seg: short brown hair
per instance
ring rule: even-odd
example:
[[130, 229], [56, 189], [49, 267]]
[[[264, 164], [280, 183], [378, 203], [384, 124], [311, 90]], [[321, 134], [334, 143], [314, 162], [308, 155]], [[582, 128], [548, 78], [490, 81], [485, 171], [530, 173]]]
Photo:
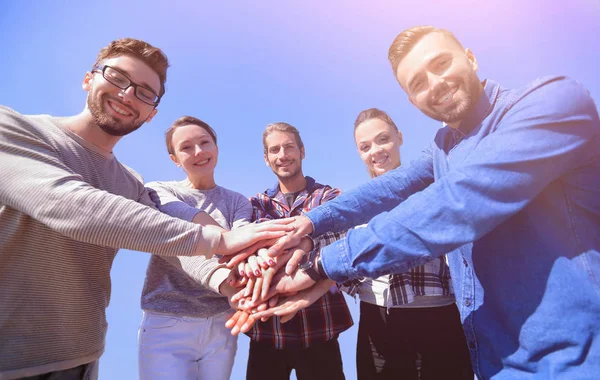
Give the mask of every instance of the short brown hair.
[[165, 140], [168, 152], [174, 155], [174, 151], [172, 142], [172, 138], [175, 130], [180, 127], [190, 125], [194, 125], [203, 128], [212, 138], [216, 146], [217, 144], [217, 139], [216, 132], [205, 122], [195, 117], [191, 116], [183, 116], [174, 121], [165, 133]]
[[124, 38], [112, 41], [109, 45], [101, 49], [93, 66], [99, 65], [103, 60], [122, 55], [129, 55], [141, 60], [155, 71], [159, 77], [161, 85], [158, 95], [160, 99], [165, 93], [165, 84], [167, 80], [167, 69], [169, 66], [168, 58], [162, 50], [151, 45], [146, 42], [132, 38]]
[[390, 61], [395, 78], [396, 76], [398, 67], [400, 62], [424, 36], [435, 32], [440, 33], [454, 40], [460, 47], [464, 49], [462, 45], [454, 35], [453, 33], [447, 30], [436, 28], [432, 26], [416, 26], [405, 30], [396, 36], [389, 49], [388, 54], [388, 60]]
[[264, 152], [265, 156], [268, 152], [268, 149], [266, 141], [267, 136], [273, 132], [277, 131], [282, 132], [288, 133], [292, 133], [294, 136], [299, 149], [303, 149], [304, 147], [300, 134], [297, 128], [287, 123], [283, 122], [270, 123], [267, 127], [266, 127], [262, 137]]

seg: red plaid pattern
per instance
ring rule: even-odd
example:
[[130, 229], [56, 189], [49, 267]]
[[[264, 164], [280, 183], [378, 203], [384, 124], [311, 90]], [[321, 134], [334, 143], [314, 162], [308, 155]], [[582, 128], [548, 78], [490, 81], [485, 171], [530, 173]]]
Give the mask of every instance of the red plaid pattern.
[[[291, 320], [282, 325], [278, 316], [271, 317], [267, 322], [257, 322], [253, 328], [247, 334], [253, 341], [271, 342], [276, 349], [306, 347], [335, 338], [342, 332], [352, 326], [353, 322], [342, 293], [334, 288], [311, 306], [301, 311]], [[278, 184], [250, 199], [253, 206], [253, 221], [264, 219], [278, 219], [300, 215], [319, 205], [336, 197], [340, 194], [340, 190], [317, 183], [313, 178], [306, 176], [307, 186], [298, 196], [290, 209], [287, 204]], [[325, 245], [339, 238], [340, 234], [324, 234], [316, 243], [320, 245]]]

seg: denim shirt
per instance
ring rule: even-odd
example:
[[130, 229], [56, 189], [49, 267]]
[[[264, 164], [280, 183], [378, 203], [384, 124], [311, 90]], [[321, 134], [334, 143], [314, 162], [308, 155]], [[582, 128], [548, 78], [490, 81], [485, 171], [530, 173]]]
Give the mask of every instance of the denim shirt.
[[505, 89], [490, 80], [485, 82], [483, 92], [474, 108], [456, 130], [446, 127], [439, 130], [434, 140], [417, 160], [370, 181], [307, 213], [313, 224], [315, 236], [369, 222], [366, 228], [350, 230], [345, 238], [321, 250], [324, 269], [335, 282], [401, 272], [447, 253], [454, 288], [475, 372], [480, 379], [496, 378], [583, 379], [600, 378], [600, 123], [595, 104], [587, 91], [579, 83], [564, 77], [548, 77], [537, 80], [521, 89]]

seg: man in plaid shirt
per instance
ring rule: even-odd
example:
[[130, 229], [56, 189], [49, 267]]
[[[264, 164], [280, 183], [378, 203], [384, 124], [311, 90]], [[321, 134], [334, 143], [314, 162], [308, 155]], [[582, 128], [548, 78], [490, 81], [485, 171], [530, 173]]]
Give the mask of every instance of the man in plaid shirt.
[[[251, 339], [247, 371], [247, 380], [282, 379], [289, 379], [291, 370], [295, 368], [297, 379], [344, 379], [341, 356], [337, 336], [354, 324], [342, 294], [334, 288], [309, 307], [301, 311], [284, 325], [276, 315], [265, 322], [257, 322], [248, 334]], [[274, 123], [267, 126], [263, 135], [263, 141], [265, 162], [273, 170], [279, 182], [272, 188], [251, 198], [254, 211], [253, 219], [277, 219], [301, 215], [313, 208], [338, 196], [340, 191], [329, 186], [317, 183], [310, 177], [305, 177], [302, 171], [302, 163], [305, 153], [303, 144], [297, 129], [286, 123]], [[338, 238], [333, 233], [319, 242], [325, 245]]]

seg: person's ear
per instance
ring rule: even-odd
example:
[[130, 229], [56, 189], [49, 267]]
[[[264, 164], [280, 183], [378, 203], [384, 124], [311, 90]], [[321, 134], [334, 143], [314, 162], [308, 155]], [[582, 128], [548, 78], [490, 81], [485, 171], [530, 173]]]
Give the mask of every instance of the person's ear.
[[89, 72], [86, 72], [82, 84], [82, 89], [88, 93], [91, 88], [91, 87], [93, 79], [93, 73]]
[[476, 58], [472, 52], [468, 47], [466, 50], [465, 48], [465, 53], [468, 59], [473, 70], [473, 71], [477, 71], [478, 69], [478, 63]]
[[170, 159], [175, 163], [177, 167], [181, 167], [181, 165], [179, 161], [175, 155], [173, 154], [169, 154]]

